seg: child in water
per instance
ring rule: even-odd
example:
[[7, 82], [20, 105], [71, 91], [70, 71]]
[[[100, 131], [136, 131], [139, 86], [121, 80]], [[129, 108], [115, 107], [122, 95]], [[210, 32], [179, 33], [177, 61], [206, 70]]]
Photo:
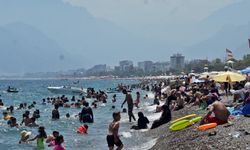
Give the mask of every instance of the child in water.
[[55, 142], [55, 146], [53, 150], [65, 150], [65, 149], [62, 145], [62, 144], [64, 141], [64, 139], [62, 135], [58, 135], [60, 136], [56, 137]]
[[37, 148], [42, 149], [46, 148], [45, 147], [44, 145], [44, 141], [47, 137], [47, 133], [46, 135], [45, 128], [42, 126], [41, 125], [38, 129], [38, 133], [40, 133], [35, 137], [34, 138], [29, 140], [30, 141], [38, 140], [37, 141]]

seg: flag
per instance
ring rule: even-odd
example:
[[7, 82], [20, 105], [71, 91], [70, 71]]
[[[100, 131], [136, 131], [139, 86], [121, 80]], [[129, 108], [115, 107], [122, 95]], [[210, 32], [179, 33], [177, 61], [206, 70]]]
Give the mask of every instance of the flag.
[[250, 47], [250, 39], [248, 39], [249, 45], [249, 49]]
[[233, 59], [233, 54], [231, 50], [227, 49], [226, 48], [227, 60], [229, 60]]

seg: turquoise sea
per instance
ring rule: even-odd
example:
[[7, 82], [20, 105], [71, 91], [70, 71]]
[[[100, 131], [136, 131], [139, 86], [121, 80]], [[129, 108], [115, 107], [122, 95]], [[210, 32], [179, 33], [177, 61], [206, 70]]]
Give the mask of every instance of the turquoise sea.
[[[121, 110], [121, 104], [124, 99], [124, 95], [117, 93], [117, 102], [112, 104], [111, 100], [113, 94], [108, 94], [108, 101], [105, 105], [100, 103], [97, 109], [93, 109], [94, 115], [94, 123], [89, 125], [88, 135], [80, 135], [76, 133], [76, 130], [81, 124], [75, 116], [77, 114], [81, 111], [81, 109], [71, 108], [59, 108], [61, 119], [57, 121], [51, 121], [51, 112], [53, 108], [52, 104], [42, 105], [42, 98], [62, 96], [59, 94], [54, 94], [47, 90], [47, 86], [57, 86], [68, 85], [82, 87], [92, 87], [98, 90], [103, 90], [116, 87], [119, 83], [128, 84], [137, 83], [140, 81], [134, 80], [80, 80], [80, 84], [73, 84], [73, 80], [0, 80], [0, 92], [1, 98], [6, 106], [14, 105], [16, 108], [21, 103], [25, 102], [29, 104], [36, 100], [36, 107], [30, 110], [32, 116], [33, 110], [39, 109], [41, 117], [36, 121], [40, 126], [44, 126], [48, 135], [52, 133], [55, 130], [59, 131], [64, 137], [65, 141], [63, 145], [69, 150], [85, 149], [88, 150], [101, 150], [108, 149], [106, 141], [106, 137], [108, 125], [112, 118], [112, 112], [115, 111], [110, 108], [115, 104], [116, 110]], [[37, 135], [37, 128], [33, 128], [22, 126], [19, 128], [12, 128], [8, 127], [7, 122], [3, 120], [2, 111], [7, 108], [3, 107], [0, 110], [0, 149], [7, 150], [13, 150], [36, 149], [36, 141], [25, 144], [18, 144], [20, 137], [20, 132], [25, 129], [32, 132], [31, 138]], [[120, 129], [121, 139], [125, 145], [125, 149], [145, 149], [145, 144], [153, 140], [149, 137], [142, 137], [140, 133], [142, 131], [130, 131], [130, 127], [136, 122], [130, 124], [126, 113], [122, 114]], [[141, 106], [139, 109], [135, 109], [134, 113], [137, 119], [137, 112], [142, 110], [145, 114], [149, 114], [155, 108], [149, 108], [147, 107], [152, 101], [143, 101], [142, 98], [146, 93], [136, 89], [132, 91], [134, 100], [136, 91], [141, 92]], [[22, 119], [22, 115], [26, 110], [14, 110], [13, 116], [17, 118], [17, 122], [20, 123]], [[8, 86], [16, 87], [19, 91], [18, 93], [7, 93], [6, 90]], [[70, 113], [71, 117], [66, 119], [65, 115], [66, 113]], [[71, 100], [72, 95], [65, 95]], [[86, 99], [91, 103], [94, 99]], [[76, 95], [77, 98], [82, 98], [78, 95]], [[45, 149], [53, 149], [48, 147]], [[149, 119], [155, 118], [153, 116]], [[124, 105], [125, 108], [128, 105]]]

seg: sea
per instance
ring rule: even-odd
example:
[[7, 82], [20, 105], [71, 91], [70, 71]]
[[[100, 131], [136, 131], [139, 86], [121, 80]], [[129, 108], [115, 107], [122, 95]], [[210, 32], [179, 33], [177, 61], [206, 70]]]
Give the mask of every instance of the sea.
[[[88, 125], [89, 127], [88, 134], [82, 135], [76, 133], [77, 128], [82, 124], [79, 122], [78, 117], [75, 117], [82, 109], [70, 108], [59, 108], [60, 115], [60, 119], [56, 121], [51, 120], [51, 114], [53, 107], [51, 104], [42, 105], [42, 99], [49, 97], [57, 97], [63, 95], [52, 93], [46, 89], [49, 86], [66, 86], [85, 87], [83, 88], [92, 87], [96, 90], [105, 90], [109, 88], [115, 88], [120, 83], [127, 85], [138, 83], [140, 82], [137, 80], [82, 80], [77, 84], [73, 84], [75, 80], [64, 80], [0, 80], [0, 97], [3, 101], [5, 106], [0, 108], [0, 150], [31, 150], [36, 149], [36, 141], [30, 142], [27, 144], [18, 144], [20, 137], [20, 131], [25, 130], [32, 132], [30, 138], [35, 137], [38, 133], [37, 128], [21, 126], [18, 128], [10, 128], [7, 123], [3, 118], [2, 113], [8, 106], [13, 105], [15, 108], [13, 116], [17, 118], [17, 123], [20, 123], [22, 119], [22, 114], [27, 110], [16, 110], [20, 103], [26, 103], [30, 104], [34, 101], [37, 103], [34, 108], [30, 109], [31, 115], [37, 109], [39, 109], [41, 117], [36, 121], [37, 125], [44, 126], [48, 135], [51, 134], [55, 130], [60, 132], [60, 134], [64, 136], [64, 142], [63, 144], [67, 150], [76, 150], [80, 149], [93, 150], [103, 150], [108, 149], [106, 138], [109, 123], [112, 121], [112, 113], [115, 111], [121, 111], [121, 105], [125, 97], [122, 93], [115, 93], [117, 96], [117, 102], [112, 104], [112, 99], [113, 93], [108, 95], [107, 104], [99, 103], [97, 108], [93, 109], [94, 117], [94, 123]], [[155, 144], [156, 140], [155, 138], [142, 136], [143, 132], [147, 132], [147, 130], [137, 131], [130, 130], [131, 125], [136, 125], [136, 122], [129, 122], [127, 113], [121, 113], [121, 121], [119, 133], [125, 149], [137, 150], [144, 149], [142, 150], [149, 149]], [[139, 89], [134, 89], [132, 92], [134, 100], [136, 98], [135, 94], [138, 90], [141, 94], [141, 99], [140, 108], [134, 108], [134, 114], [137, 119], [138, 117], [137, 112], [142, 111], [149, 119], [151, 124], [154, 119], [158, 118], [161, 115], [154, 113], [155, 106], [150, 106], [153, 102], [153, 93], [143, 91]], [[15, 87], [20, 91], [17, 93], [9, 93], [5, 91], [9, 86]], [[143, 99], [143, 98], [147, 93], [149, 97], [148, 101]], [[86, 99], [91, 104], [95, 99]], [[66, 118], [66, 113], [70, 113], [70, 118]], [[70, 100], [73, 95], [69, 95], [65, 94]], [[74, 95], [79, 99], [82, 97], [79, 95]], [[46, 149], [53, 149], [46, 146]], [[124, 108], [128, 107], [125, 103]], [[115, 105], [115, 109], [111, 108]]]

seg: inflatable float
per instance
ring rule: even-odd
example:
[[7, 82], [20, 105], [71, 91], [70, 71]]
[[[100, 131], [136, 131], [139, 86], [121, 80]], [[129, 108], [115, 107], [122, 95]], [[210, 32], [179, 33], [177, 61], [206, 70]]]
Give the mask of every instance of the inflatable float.
[[188, 115], [175, 120], [170, 123], [171, 124], [177, 123], [178, 122], [182, 120], [192, 118], [196, 116], [196, 114], [190, 114], [192, 115]]
[[201, 116], [197, 117], [196, 117], [188, 121], [190, 121], [190, 123], [195, 123], [199, 122], [202, 118]]
[[198, 127], [197, 129], [200, 131], [204, 131], [209, 129], [214, 128], [217, 126], [217, 123], [208, 123], [210, 124], [205, 124]]
[[192, 124], [190, 121], [185, 119], [186, 120], [182, 120], [175, 123], [170, 126], [169, 129], [172, 131], [178, 131], [183, 129]]

